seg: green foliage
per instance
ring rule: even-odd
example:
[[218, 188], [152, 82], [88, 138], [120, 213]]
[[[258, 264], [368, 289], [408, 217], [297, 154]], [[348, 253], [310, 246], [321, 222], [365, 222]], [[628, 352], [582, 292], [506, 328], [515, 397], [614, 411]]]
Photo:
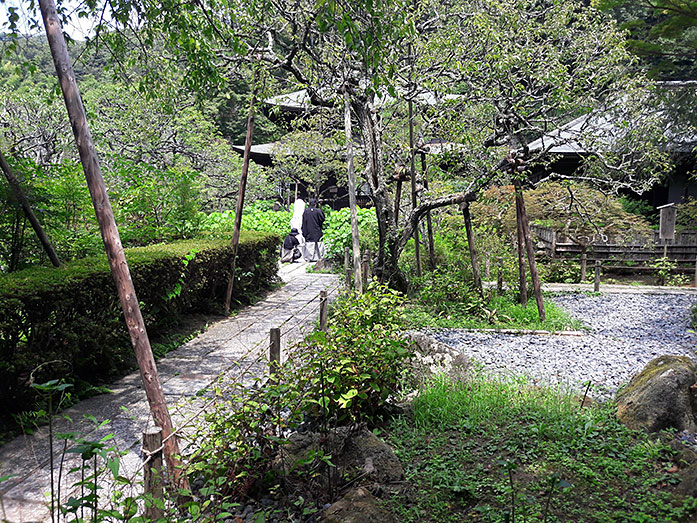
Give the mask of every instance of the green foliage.
[[653, 270], [653, 275], [656, 279], [656, 284], [660, 286], [667, 285], [679, 285], [683, 284], [683, 279], [678, 275], [673, 275], [673, 271], [677, 268], [677, 262], [667, 257], [663, 257], [653, 260], [650, 264], [650, 266]]
[[307, 368], [309, 376], [307, 385], [309, 401], [317, 405], [320, 416], [345, 422], [376, 421], [383, 411], [385, 401], [398, 387], [403, 370], [403, 364], [412, 354], [399, 333], [403, 325], [403, 299], [397, 292], [372, 281], [364, 294], [347, 294], [335, 304], [328, 326], [328, 333], [317, 332], [307, 340], [304, 352], [310, 351], [316, 355]]
[[[326, 257], [337, 262], [343, 263], [344, 251], [346, 247], [352, 248], [352, 235], [350, 221], [350, 209], [346, 208], [328, 213], [324, 226], [324, 239], [327, 249]], [[359, 230], [360, 247], [363, 253], [367, 248], [373, 252], [377, 249], [377, 219], [373, 208], [366, 209], [358, 208], [357, 211]]]
[[691, 197], [676, 205], [676, 230], [680, 231], [684, 230], [693, 231], [697, 230], [697, 198]]
[[[205, 421], [191, 438], [191, 451], [187, 473], [205, 483], [201, 491], [212, 504], [199, 503], [196, 521], [211, 521], [234, 509], [238, 500], [251, 498], [260, 491], [281, 494], [301, 480], [306, 486], [301, 495], [292, 502], [294, 511], [308, 516], [329, 500], [332, 494], [319, 486], [321, 478], [332, 466], [331, 457], [321, 445], [293, 461], [272, 462], [276, 453], [287, 441], [285, 435], [300, 426], [321, 431], [327, 436], [329, 426], [358, 421], [377, 422], [384, 416], [387, 400], [397, 392], [405, 363], [412, 352], [398, 334], [403, 325], [401, 317], [402, 298], [392, 290], [373, 282], [365, 295], [344, 294], [331, 309], [327, 332], [314, 332], [292, 351], [292, 357], [274, 370], [273, 379], [261, 387], [248, 387], [221, 381], [214, 392], [221, 400], [207, 413]], [[289, 513], [284, 520], [294, 520]]]
[[[107, 377], [133, 366], [133, 356], [112, 276], [106, 258], [100, 257], [77, 260], [58, 269], [33, 268], [0, 277], [0, 403], [9, 413], [31, 407], [32, 395], [22, 384], [31, 371], [45, 362], [36, 373], [36, 379], [44, 381], [60, 376], [89, 380]], [[222, 302], [231, 256], [229, 236], [216, 240], [195, 240], [137, 248], [127, 250], [127, 256], [146, 325], [152, 333], [171, 325], [173, 319], [186, 312], [209, 310], [211, 306]], [[273, 282], [277, 271], [277, 246], [279, 239], [276, 235], [246, 233], [241, 236], [235, 286], [235, 302], [246, 303], [260, 290]]]
[[612, 405], [579, 408], [579, 398], [567, 392], [541, 388], [533, 385], [524, 378], [499, 380], [475, 372], [464, 380], [454, 382], [442, 377], [435, 378], [413, 402], [413, 414], [394, 421], [388, 429], [389, 439], [402, 463], [410, 486], [407, 490], [388, 495], [387, 504], [401, 521], [485, 521], [489, 522], [518, 521], [686, 521], [694, 517], [697, 506], [693, 498], [675, 498], [665, 486], [679, 481], [676, 475], [664, 472], [672, 466], [672, 450], [655, 436], [631, 431], [618, 422]]
[[650, 204], [643, 200], [633, 198], [626, 196], [621, 196], [619, 201], [625, 211], [631, 214], [640, 215], [644, 217], [652, 225], [658, 225], [658, 212]]
[[458, 271], [437, 271], [426, 274], [422, 279], [415, 279], [414, 295], [407, 310], [408, 323], [416, 328], [424, 326], [450, 328], [492, 328], [560, 331], [579, 328], [580, 323], [571, 319], [567, 313], [552, 303], [545, 303], [546, 318], [545, 322], [540, 322], [534, 299], [530, 298], [527, 307], [523, 307], [517, 301], [517, 296], [509, 292], [499, 296], [489, 292], [481, 296], [466, 275]]

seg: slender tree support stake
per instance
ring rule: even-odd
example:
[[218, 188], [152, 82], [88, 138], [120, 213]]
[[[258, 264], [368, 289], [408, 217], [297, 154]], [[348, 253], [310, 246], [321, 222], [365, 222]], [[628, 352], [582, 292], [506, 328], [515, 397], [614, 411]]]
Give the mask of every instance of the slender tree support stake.
[[[354, 288], [363, 293], [363, 281], [361, 273], [361, 259], [358, 222], [357, 213], [356, 190], [356, 185], [354, 165], [354, 158], [351, 113], [350, 111], [349, 94], [347, 89], [344, 93], [344, 121], [346, 144], [347, 160], [348, 193], [349, 199], [350, 217], [352, 236], [352, 245], [354, 280]], [[350, 289], [350, 282], [348, 286]]]
[[232, 256], [231, 270], [226, 291], [224, 306], [226, 312], [229, 312], [234, 283], [234, 279], [239, 242], [242, 216], [250, 158], [251, 145], [253, 136], [254, 124], [254, 107], [256, 100], [256, 73], [254, 80], [255, 87], [250, 102], [247, 123], [247, 128], [240, 181], [236, 210], [232, 241], [231, 246], [233, 251]]
[[349, 289], [351, 288], [352, 279], [351, 258], [350, 248], [345, 246], [344, 257], [345, 276], [346, 282], [346, 288]]
[[320, 330], [325, 333], [327, 330], [328, 306], [327, 291], [323, 289], [320, 293]]
[[534, 255], [534, 251], [525, 207], [521, 184], [517, 179], [514, 183], [516, 194], [516, 198], [520, 198], [520, 203], [521, 219], [526, 248], [534, 292], [538, 310], [538, 315], [541, 322], [545, 321], [546, 317], [539, 278]]
[[276, 385], [276, 374], [280, 366], [281, 358], [281, 333], [279, 328], [272, 328], [270, 331], [269, 363], [270, 382]]
[[498, 273], [497, 276], [497, 292], [500, 296], [503, 292], [503, 257], [498, 257], [497, 260]]
[[23, 192], [19, 183], [6, 159], [0, 151], [0, 167], [3, 171], [7, 180], [13, 191], [16, 198], [20, 203], [26, 216], [35, 232], [51, 263], [56, 267], [60, 267], [60, 262], [54, 249]]
[[695, 264], [695, 269], [694, 282], [694, 286], [697, 287], [697, 259], [696, 257]]
[[151, 427], [143, 433], [143, 448], [146, 459], [144, 466], [144, 492], [146, 495], [146, 504], [143, 516], [146, 521], [156, 521], [164, 516], [164, 511], [158, 507], [157, 501], [163, 502], [163, 489], [162, 444], [162, 429], [159, 427]]
[[594, 279], [594, 292], [599, 292], [600, 287], [601, 273], [601, 264], [600, 260], [596, 260], [595, 262]]
[[483, 296], [482, 282], [481, 280], [478, 256], [477, 254], [474, 235], [471, 221], [471, 217], [469, 209], [469, 202], [464, 202], [462, 205], [462, 210], [467, 237], [475, 285], [480, 295]]
[[[433, 233], [431, 212], [430, 210], [426, 212], [428, 244], [429, 248], [429, 258], [431, 270], [436, 270], [434, 237]], [[425, 190], [428, 191], [428, 174], [426, 160], [426, 154], [422, 151], [420, 155], [421, 159], [422, 175]]]
[[[413, 115], [413, 102], [410, 97], [408, 102], [409, 120], [410, 159], [411, 190], [412, 202], [412, 209], [416, 209], [417, 205], [416, 183], [415, 156], [414, 128]], [[418, 223], [414, 230], [415, 253], [416, 265], [416, 271], [417, 277], [421, 277], [422, 274], [421, 265], [420, 246], [419, 233]], [[411, 56], [411, 43], [410, 45], [410, 54]], [[412, 57], [412, 65], [413, 63], [413, 55]]]
[[117, 289], [152, 415], [156, 423], [161, 427], [164, 441], [164, 452], [172, 485], [176, 488], [189, 489], [187, 477], [181, 473], [181, 464], [178, 458], [179, 453], [178, 439], [172, 435], [173, 429], [155, 362], [126, 259], [102, 175], [80, 95], [55, 5], [54, 0], [39, 0], [40, 7], [53, 59], [89, 189], [113, 276]]
[[519, 194], [517, 190], [515, 195], [516, 213], [517, 237], [517, 247], [519, 278], [519, 286], [520, 302], [523, 307], [527, 307], [528, 300], [527, 289], [527, 283], [525, 263], [525, 239], [522, 221], [521, 203], [518, 194]]

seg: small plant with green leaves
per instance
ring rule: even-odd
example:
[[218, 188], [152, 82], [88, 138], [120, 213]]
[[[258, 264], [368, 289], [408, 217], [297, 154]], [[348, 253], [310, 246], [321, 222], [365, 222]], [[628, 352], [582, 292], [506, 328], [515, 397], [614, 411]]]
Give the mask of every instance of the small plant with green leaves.
[[374, 422], [381, 417], [386, 400], [393, 394], [401, 381], [404, 363], [412, 356], [412, 352], [399, 333], [404, 326], [403, 311], [404, 299], [399, 293], [373, 281], [364, 294], [348, 293], [336, 302], [328, 326], [328, 333], [317, 332], [308, 339], [300, 354], [314, 353], [315, 357], [307, 358], [307, 396], [310, 402], [316, 404], [322, 417], [347, 421], [365, 421]]

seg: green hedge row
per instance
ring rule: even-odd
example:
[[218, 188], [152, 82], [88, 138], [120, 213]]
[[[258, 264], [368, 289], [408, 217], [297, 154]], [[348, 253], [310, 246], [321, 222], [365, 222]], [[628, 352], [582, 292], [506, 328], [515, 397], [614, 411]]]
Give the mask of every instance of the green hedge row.
[[[16, 412], [32, 408], [33, 393], [29, 386], [30, 376], [39, 383], [55, 378], [66, 378], [94, 383], [133, 368], [135, 362], [127, 330], [106, 256], [77, 260], [57, 269], [34, 268], [0, 277], [0, 408]], [[150, 335], [161, 333], [181, 314], [219, 309], [223, 299], [232, 255], [229, 236], [223, 233], [216, 237], [128, 249], [126, 253], [135, 287]], [[242, 304], [276, 280], [279, 238], [275, 234], [243, 232], [240, 241], [234, 300]]]

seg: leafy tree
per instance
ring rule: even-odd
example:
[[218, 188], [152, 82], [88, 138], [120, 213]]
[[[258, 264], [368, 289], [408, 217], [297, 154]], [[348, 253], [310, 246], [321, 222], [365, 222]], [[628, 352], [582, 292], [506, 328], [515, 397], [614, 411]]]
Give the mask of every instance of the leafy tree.
[[628, 45], [630, 50], [642, 59], [642, 63], [651, 76], [662, 79], [681, 80], [697, 80], [697, 2], [690, 0], [593, 0], [592, 4], [601, 9], [609, 10], [629, 33]]

